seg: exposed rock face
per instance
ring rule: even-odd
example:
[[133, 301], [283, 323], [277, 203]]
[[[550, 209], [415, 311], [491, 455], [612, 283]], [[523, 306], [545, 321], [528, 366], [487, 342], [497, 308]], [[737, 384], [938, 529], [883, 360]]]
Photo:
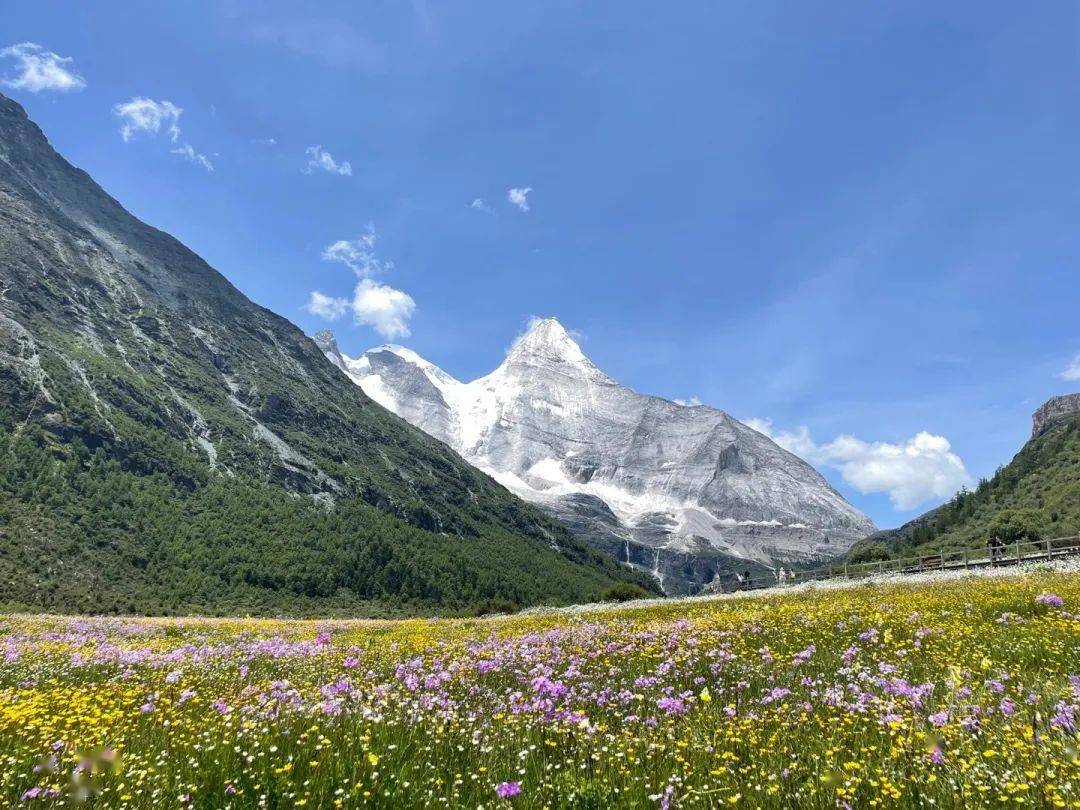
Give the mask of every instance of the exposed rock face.
[[1042, 434], [1047, 428], [1068, 418], [1072, 415], [1080, 412], [1080, 393], [1052, 397], [1033, 414], [1033, 425], [1032, 438], [1036, 437]]
[[717, 575], [746, 568], [748, 561], [759, 565], [810, 561], [840, 553], [875, 529], [870, 520], [849, 504], [809, 465], [721, 410], [703, 406], [689, 407], [637, 393], [617, 383], [595, 366], [556, 319], [538, 321], [513, 347], [497, 370], [471, 383], [460, 382], [407, 349], [395, 346], [378, 347], [355, 359], [344, 357], [326, 333], [318, 341], [328, 356], [375, 400], [444, 442], [518, 494], [538, 504], [618, 559], [654, 573], [669, 593], [694, 592]]

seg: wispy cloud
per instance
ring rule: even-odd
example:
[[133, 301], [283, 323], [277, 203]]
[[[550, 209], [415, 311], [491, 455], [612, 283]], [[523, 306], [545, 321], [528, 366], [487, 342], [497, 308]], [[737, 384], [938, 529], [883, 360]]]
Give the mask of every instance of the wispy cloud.
[[770, 437], [780, 446], [816, 466], [826, 466], [839, 470], [844, 480], [863, 494], [886, 492], [896, 510], [909, 510], [931, 499], [945, 499], [972, 481], [961, 458], [951, 450], [950, 442], [944, 437], [923, 431], [902, 443], [868, 442], [852, 436], [842, 435], [825, 444], [817, 444], [805, 425], [794, 431], [775, 431], [769, 419], [753, 419], [743, 420], [750, 427]]
[[531, 187], [522, 187], [520, 188], [512, 188], [508, 190], [507, 195], [508, 202], [514, 205], [520, 210], [527, 213], [530, 209], [528, 198], [528, 194], [533, 190]]
[[349, 309], [349, 303], [348, 299], [329, 296], [316, 289], [310, 293], [309, 301], [304, 308], [310, 313], [328, 320], [336, 320], [342, 317]]
[[180, 135], [179, 120], [183, 112], [181, 108], [169, 101], [156, 101], [143, 97], [134, 97], [127, 102], [115, 104], [112, 111], [121, 121], [120, 135], [125, 142], [129, 141], [138, 134], [157, 135], [164, 127], [173, 143], [178, 142]]
[[1059, 375], [1063, 380], [1070, 381], [1076, 381], [1080, 380], [1080, 354], [1077, 354], [1063, 371]]
[[328, 296], [319, 291], [312, 291], [304, 308], [309, 312], [329, 320], [335, 320], [351, 312], [355, 323], [371, 327], [388, 340], [410, 335], [409, 322], [415, 310], [415, 302], [406, 292], [373, 280], [370, 276], [392, 270], [392, 262], [381, 260], [374, 254], [378, 236], [370, 223], [365, 233], [356, 239], [336, 241], [325, 248], [321, 254], [323, 259], [344, 264], [358, 277], [352, 298]]
[[187, 160], [203, 167], [209, 172], [213, 172], [214, 168], [208, 157], [198, 152], [189, 144], [186, 143], [169, 151], [173, 154], [180, 155]]
[[470, 208], [476, 210], [489, 214], [494, 213], [493, 209], [487, 204], [483, 198], [475, 198], [469, 205]]
[[305, 153], [308, 157], [305, 173], [312, 173], [315, 169], [342, 176], [352, 176], [352, 168], [349, 161], [336, 161], [328, 151], [323, 149], [320, 144], [306, 148]]
[[326, 247], [321, 255], [324, 260], [343, 263], [360, 277], [367, 277], [394, 269], [392, 262], [380, 260], [376, 255], [374, 250], [377, 238], [373, 224], [369, 223], [364, 234], [352, 240], [338, 240]]
[[700, 398], [696, 396], [692, 396], [688, 399], [679, 399], [677, 398], [673, 400], [676, 404], [686, 407], [696, 407], [703, 404]]
[[86, 85], [86, 81], [69, 67], [73, 62], [72, 57], [62, 57], [51, 51], [46, 50], [39, 44], [31, 42], [23, 42], [0, 49], [0, 59], [14, 59], [16, 72], [13, 76], [4, 76], [0, 81], [4, 86], [17, 90], [23, 90], [33, 93], [45, 91], [68, 92], [82, 90]]

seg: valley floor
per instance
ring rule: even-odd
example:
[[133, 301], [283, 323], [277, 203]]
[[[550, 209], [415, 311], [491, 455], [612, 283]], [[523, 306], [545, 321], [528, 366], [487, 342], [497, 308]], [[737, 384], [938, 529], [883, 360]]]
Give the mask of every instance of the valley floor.
[[1075, 561], [1053, 567], [996, 569], [973, 575], [935, 573], [902, 578], [902, 582], [812, 583], [779, 591], [545, 611], [491, 619], [360, 621], [94, 618], [14, 615], [0, 618], [0, 804], [36, 806], [94, 799], [95, 806], [116, 807], [743, 807], [1064, 807], [1080, 805], [1077, 727], [1080, 720], [1080, 585]]

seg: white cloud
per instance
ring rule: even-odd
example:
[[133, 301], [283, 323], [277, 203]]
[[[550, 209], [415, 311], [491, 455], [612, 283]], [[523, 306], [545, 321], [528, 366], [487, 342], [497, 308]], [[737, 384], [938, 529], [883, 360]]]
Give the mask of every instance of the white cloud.
[[696, 396], [693, 396], [688, 399], [679, 399], [677, 398], [673, 400], [676, 404], [686, 407], [694, 407], [702, 405], [700, 398]]
[[340, 262], [349, 267], [359, 277], [369, 277], [378, 273], [393, 270], [392, 262], [383, 261], [377, 258], [374, 251], [377, 238], [373, 225], [369, 223], [366, 233], [353, 240], [338, 240], [325, 248], [321, 255], [324, 260]]
[[304, 308], [309, 312], [329, 320], [337, 320], [348, 312], [352, 313], [354, 321], [360, 325], [369, 326], [385, 338], [390, 339], [409, 336], [408, 322], [415, 310], [415, 302], [407, 293], [364, 277], [358, 281], [352, 299], [331, 297], [314, 290]]
[[1067, 381], [1076, 381], [1080, 380], [1080, 353], [1073, 358], [1072, 362], [1058, 375], [1063, 379]]
[[62, 57], [33, 42], [24, 42], [0, 49], [0, 58], [16, 60], [17, 75], [11, 76], [4, 76], [0, 83], [13, 89], [37, 93], [43, 91], [71, 92], [83, 89], [86, 85], [85, 79], [67, 67], [74, 61], [69, 57]]
[[481, 211], [485, 213], [493, 213], [493, 209], [481, 198], [475, 198], [470, 204], [470, 208]]
[[260, 145], [269, 146], [276, 146], [277, 144], [276, 138], [271, 137], [267, 138], [253, 139], [253, 143]]
[[172, 154], [180, 155], [187, 160], [203, 167], [209, 172], [213, 172], [214, 168], [210, 160], [204, 155], [198, 152], [189, 144], [186, 143], [181, 146], [174, 149], [170, 150]]
[[518, 207], [521, 211], [526, 212], [530, 210], [527, 196], [532, 190], [532, 187], [512, 188], [507, 191], [507, 201]]
[[157, 135], [164, 126], [172, 142], [177, 142], [180, 136], [179, 120], [183, 110], [169, 101], [156, 101], [143, 97], [134, 97], [127, 102], [114, 105], [113, 111], [121, 120], [120, 134], [125, 142], [131, 140], [136, 134], [143, 133]]
[[406, 293], [366, 278], [360, 280], [356, 287], [352, 304], [352, 313], [356, 323], [370, 326], [387, 339], [409, 336], [408, 321], [415, 311], [415, 301]]
[[329, 320], [336, 320], [343, 316], [349, 308], [350, 303], [348, 299], [331, 297], [317, 290], [311, 292], [309, 300], [305, 307], [308, 312]]
[[346, 161], [337, 162], [331, 154], [318, 145], [306, 148], [305, 153], [308, 157], [308, 162], [304, 173], [310, 173], [317, 169], [342, 176], [352, 176], [352, 168], [350, 162]]
[[371, 327], [381, 335], [389, 339], [408, 336], [410, 332], [408, 322], [415, 310], [415, 302], [407, 293], [371, 279], [372, 275], [394, 269], [392, 263], [378, 258], [374, 251], [377, 239], [374, 227], [369, 223], [366, 233], [353, 240], [337, 240], [322, 251], [322, 259], [343, 263], [354, 272], [358, 279], [352, 299], [330, 297], [318, 291], [312, 292], [305, 309], [313, 314], [332, 320], [339, 318], [347, 312], [351, 312], [355, 323]]
[[770, 437], [780, 446], [814, 465], [838, 469], [845, 481], [864, 494], [887, 491], [896, 510], [909, 510], [930, 499], [945, 499], [972, 481], [960, 456], [953, 452], [947, 438], [923, 431], [902, 443], [868, 442], [852, 436], [842, 435], [825, 444], [817, 444], [805, 425], [794, 431], [775, 431], [770, 420], [752, 419], [744, 420], [748, 426]]

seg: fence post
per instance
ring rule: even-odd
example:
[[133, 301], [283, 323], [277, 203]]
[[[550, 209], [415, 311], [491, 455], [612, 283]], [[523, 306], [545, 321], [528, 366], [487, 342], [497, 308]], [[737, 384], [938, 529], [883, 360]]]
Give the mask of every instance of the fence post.
[[1048, 537], [1045, 541], [1046, 549], [1046, 554], [1048, 560], [1052, 557], [1052, 552], [1051, 541]]
[[846, 579], [848, 576], [848, 565], [846, 562], [844, 565], [844, 575]]
[[1019, 542], [1019, 538], [1016, 542], [1016, 559], [1019, 564], [1021, 560], [1020, 541]]
[[963, 565], [966, 571], [969, 567], [968, 560], [968, 552], [965, 550], [963, 553]]

